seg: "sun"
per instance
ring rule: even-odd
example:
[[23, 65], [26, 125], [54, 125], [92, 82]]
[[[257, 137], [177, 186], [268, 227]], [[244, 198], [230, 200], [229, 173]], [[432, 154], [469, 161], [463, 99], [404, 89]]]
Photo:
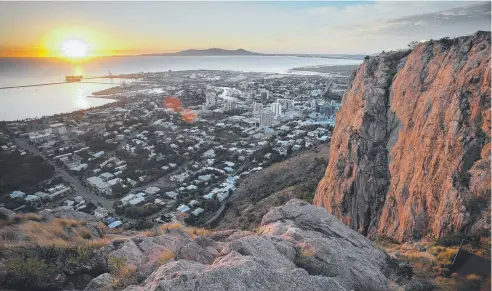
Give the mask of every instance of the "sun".
[[67, 40], [62, 43], [61, 50], [63, 54], [65, 57], [74, 58], [83, 58], [88, 56], [88, 52], [89, 48], [87, 44], [83, 41], [79, 40]]

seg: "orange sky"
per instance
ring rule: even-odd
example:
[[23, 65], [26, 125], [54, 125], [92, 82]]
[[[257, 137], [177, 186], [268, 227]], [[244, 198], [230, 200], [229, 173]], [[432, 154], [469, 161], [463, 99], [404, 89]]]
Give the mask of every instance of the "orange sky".
[[244, 49], [257, 52], [270, 53], [354, 54], [369, 54], [396, 48], [405, 48], [409, 42], [470, 34], [478, 30], [490, 30], [490, 2], [465, 3], [450, 1], [421, 1], [399, 2], [395, 1], [279, 2], [84, 2], [0, 2], [0, 56], [13, 57], [61, 56], [61, 48], [64, 41], [71, 39], [81, 40], [88, 44], [90, 56], [116, 55], [171, 52], [187, 49], [202, 49], [216, 47], [227, 49]]

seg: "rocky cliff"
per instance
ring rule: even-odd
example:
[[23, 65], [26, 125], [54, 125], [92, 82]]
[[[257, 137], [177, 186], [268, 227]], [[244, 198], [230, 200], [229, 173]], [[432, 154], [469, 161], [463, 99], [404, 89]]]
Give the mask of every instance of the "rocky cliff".
[[319, 183], [314, 203], [325, 207], [348, 225], [365, 235], [382, 233], [402, 241], [428, 235], [436, 237], [455, 232], [479, 232], [490, 227], [490, 148], [491, 96], [490, 77], [491, 39], [490, 32], [478, 32], [471, 36], [420, 43], [414, 50], [385, 53], [365, 60], [353, 77], [353, 82], [344, 96], [341, 108], [337, 115], [335, 128], [331, 143], [330, 160], [324, 177]]
[[[323, 208], [313, 206], [299, 200], [291, 200], [286, 205], [274, 208], [264, 216], [258, 233], [237, 230], [219, 231], [200, 236], [191, 235], [181, 228], [168, 229], [166, 233], [151, 237], [134, 237], [125, 241], [114, 242], [106, 247], [109, 265], [114, 260], [124, 261], [126, 265], [132, 265], [135, 271], [134, 285], [128, 286], [124, 291], [149, 290], [308, 290], [390, 290], [397, 285], [390, 279], [398, 277], [396, 264], [386, 253], [371, 243], [368, 239], [345, 226]], [[112, 274], [105, 273], [92, 280], [85, 291], [106, 290], [113, 290], [115, 280]], [[171, 251], [175, 256], [167, 256], [168, 261], [162, 261], [163, 255]]]
[[[26, 216], [23, 222], [7, 221], [10, 232], [3, 232], [2, 237], [8, 237], [9, 241], [0, 251], [0, 289], [28, 290], [143, 291], [166, 290], [255, 290], [291, 290], [300, 291], [351, 290], [370, 291], [393, 290], [410, 281], [411, 271], [404, 264], [399, 263], [365, 237], [341, 223], [325, 209], [294, 199], [282, 206], [274, 208], [263, 216], [260, 227], [256, 232], [236, 230], [213, 231], [186, 227], [180, 224], [165, 224], [150, 231], [142, 232], [124, 231], [113, 234], [99, 230], [85, 240], [77, 234], [89, 227], [94, 219], [86, 215], [79, 220], [75, 212], [52, 212]], [[55, 242], [55, 234], [58, 242], [65, 236], [72, 244], [41, 244], [39, 240]], [[29, 244], [13, 244], [14, 232], [19, 233]], [[28, 229], [34, 236], [26, 236]]]

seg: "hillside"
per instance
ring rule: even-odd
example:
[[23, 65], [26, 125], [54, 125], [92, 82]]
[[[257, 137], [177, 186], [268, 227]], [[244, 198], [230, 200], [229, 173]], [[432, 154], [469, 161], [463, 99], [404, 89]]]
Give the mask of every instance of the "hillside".
[[164, 224], [150, 231], [140, 233], [125, 231], [113, 233], [108, 229], [97, 228], [92, 225], [96, 218], [89, 215], [82, 216], [74, 211], [54, 212], [45, 212], [39, 215], [16, 216], [3, 221], [10, 234], [2, 230], [2, 237], [7, 239], [3, 245], [0, 260], [0, 289], [11, 288], [17, 290], [83, 290], [87, 291], [136, 290], [144, 291], [157, 290], [303, 290], [307, 291], [326, 290], [392, 290], [402, 283], [408, 282], [408, 269], [398, 267], [399, 263], [363, 236], [345, 226], [324, 209], [298, 200], [291, 200], [283, 206], [271, 209], [263, 218], [257, 232], [233, 230], [211, 232], [203, 229], [189, 228], [179, 224]]
[[319, 184], [314, 201], [315, 205], [322, 205], [346, 224], [363, 234], [373, 236], [379, 233], [403, 241], [425, 237], [438, 237], [457, 232], [488, 235], [490, 227], [490, 148], [490, 126], [491, 118], [490, 76], [491, 32], [478, 32], [470, 36], [420, 43], [414, 50], [385, 53], [366, 59], [355, 74], [350, 88], [344, 96], [341, 108], [337, 115], [326, 174]]
[[286, 160], [275, 164], [256, 173], [252, 174], [241, 180], [239, 185], [234, 194], [229, 201], [229, 205], [222, 219], [217, 226], [218, 229], [228, 229], [233, 228], [255, 230], [259, 224], [262, 216], [268, 212], [270, 208], [284, 204], [288, 200], [295, 198], [301, 199], [311, 203], [313, 198], [316, 187], [319, 181], [323, 176], [327, 163], [327, 157], [329, 150], [329, 144], [322, 144], [312, 149], [305, 151]]

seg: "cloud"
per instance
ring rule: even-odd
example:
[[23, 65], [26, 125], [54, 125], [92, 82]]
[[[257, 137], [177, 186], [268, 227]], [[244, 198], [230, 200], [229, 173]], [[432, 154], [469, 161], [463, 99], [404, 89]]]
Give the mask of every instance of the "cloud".
[[308, 10], [306, 13], [327, 19], [322, 31], [332, 41], [337, 41], [339, 47], [348, 51], [354, 47], [363, 48], [368, 53], [382, 50], [388, 47], [403, 47], [411, 41], [425, 39], [447, 37], [454, 37], [473, 33], [478, 30], [490, 30], [490, 16], [491, 6], [490, 2], [451, 2], [380, 2], [363, 4], [338, 8], [334, 7], [319, 7]]

